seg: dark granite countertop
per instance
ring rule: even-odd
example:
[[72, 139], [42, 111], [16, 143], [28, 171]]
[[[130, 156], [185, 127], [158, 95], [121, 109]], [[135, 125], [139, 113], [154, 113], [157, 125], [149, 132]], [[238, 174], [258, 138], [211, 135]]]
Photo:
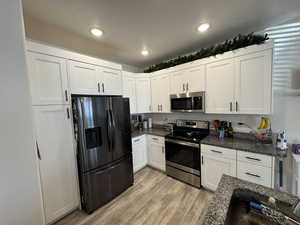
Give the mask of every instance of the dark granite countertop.
[[132, 138], [146, 134], [154, 135], [159, 136], [160, 136], [164, 137], [170, 133], [170, 131], [165, 130], [167, 129], [161, 128], [153, 128], [151, 129], [146, 129], [141, 131], [139, 130], [134, 130], [132, 133]]
[[237, 189], [244, 189], [255, 192], [262, 195], [275, 198], [275, 199], [294, 206], [298, 202], [298, 198], [285, 192], [276, 191], [275, 189], [268, 188], [260, 185], [241, 180], [224, 174], [215, 193], [212, 200], [209, 203], [208, 210], [203, 221], [202, 225], [224, 225], [233, 192]]
[[220, 139], [215, 136], [210, 135], [202, 140], [200, 144], [205, 144], [210, 145], [239, 150], [262, 154], [276, 156], [276, 150], [273, 145], [274, 144], [263, 144], [255, 142], [255, 140], [248, 138], [243, 138], [239, 137], [229, 138]]

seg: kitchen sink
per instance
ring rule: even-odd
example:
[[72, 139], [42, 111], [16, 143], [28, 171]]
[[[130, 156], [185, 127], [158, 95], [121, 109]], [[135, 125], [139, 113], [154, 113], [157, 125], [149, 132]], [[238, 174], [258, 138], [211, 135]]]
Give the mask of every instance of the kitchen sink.
[[[244, 189], [236, 189], [232, 196], [224, 225], [269, 225], [288, 224], [293, 225], [298, 223], [294, 221], [299, 219], [292, 215], [291, 214], [293, 207], [292, 205], [278, 201], [277, 200], [275, 204], [270, 202], [269, 197]], [[253, 202], [265, 205], [271, 210], [276, 210], [273, 212], [279, 212], [280, 215], [289, 215], [289, 217], [294, 219], [286, 219], [286, 217], [282, 216], [279, 217], [279, 220], [272, 216], [267, 216], [263, 214], [258, 210], [253, 209], [250, 205], [250, 202], [254, 203]]]

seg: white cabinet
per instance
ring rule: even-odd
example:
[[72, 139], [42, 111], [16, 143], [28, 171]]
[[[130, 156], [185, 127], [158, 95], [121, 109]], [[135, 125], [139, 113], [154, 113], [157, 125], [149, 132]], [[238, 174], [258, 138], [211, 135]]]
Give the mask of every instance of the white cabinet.
[[214, 191], [217, 189], [220, 180], [223, 174], [226, 174], [231, 176], [236, 177], [236, 151], [234, 150], [222, 148], [214, 146], [206, 145], [201, 145], [201, 182], [204, 187]]
[[235, 79], [236, 67], [234, 59], [227, 59], [229, 60], [224, 60], [213, 63], [207, 65], [206, 70], [206, 96], [205, 100], [206, 104], [206, 110], [205, 108], [206, 113], [229, 113], [233, 112], [233, 108], [235, 93]]
[[46, 106], [34, 107], [34, 116], [35, 130], [37, 141], [37, 150], [40, 156], [39, 164], [44, 208], [45, 211], [46, 223], [50, 223], [68, 213], [79, 206], [79, 202], [76, 175], [76, 165], [74, 148], [73, 143], [71, 123], [68, 110], [70, 110], [69, 106], [63, 105], [56, 105], [54, 106]]
[[186, 91], [191, 92], [201, 92], [205, 91], [205, 67], [204, 65], [201, 65], [187, 69], [186, 74]]
[[100, 85], [100, 94], [107, 95], [122, 95], [122, 76], [121, 71], [107, 68], [99, 68], [97, 75], [97, 83], [101, 84]]
[[162, 137], [151, 135], [147, 135], [148, 153], [148, 164], [153, 167], [160, 170], [165, 171], [165, 147], [164, 138]]
[[237, 69], [236, 74], [236, 105], [235, 112], [243, 114], [268, 114], [272, 112], [272, 105], [271, 107], [272, 99], [272, 50], [268, 50], [266, 51], [250, 54], [236, 58], [236, 65]]
[[152, 100], [152, 112], [170, 112], [170, 98], [169, 94], [170, 84], [169, 74], [160, 74], [162, 75], [157, 75], [151, 78]]
[[70, 100], [68, 89], [68, 81], [66, 64], [66, 60], [56, 57], [41, 54], [30, 52], [27, 53], [28, 71], [29, 77], [31, 90], [32, 102], [33, 105], [41, 105], [64, 104], [69, 104]]
[[132, 77], [130, 76], [126, 73], [124, 73], [123, 78], [123, 96], [129, 98], [130, 106], [130, 113], [132, 114], [137, 113], [137, 109], [136, 94], [136, 84], [135, 77]]
[[171, 73], [171, 88], [170, 93], [172, 94], [176, 94], [190, 92], [201, 92], [205, 91], [205, 66], [203, 65], [198, 65], [200, 66], [195, 66], [177, 71]]
[[171, 76], [170, 87], [170, 94], [186, 93], [184, 92], [188, 91], [186, 89], [187, 84], [186, 79], [186, 70], [178, 70], [180, 71], [175, 71], [171, 73], [170, 78]]
[[272, 110], [272, 49], [244, 55], [211, 63], [206, 66], [206, 113], [217, 113], [252, 114], [270, 114]]
[[273, 188], [274, 184], [274, 157], [260, 154], [253, 153], [249, 152], [237, 151], [237, 177], [241, 179], [262, 185], [268, 187]]
[[136, 83], [135, 81], [136, 86], [136, 90], [137, 108], [137, 112], [140, 113], [147, 113], [151, 112], [151, 85], [150, 78], [136, 78]]
[[85, 94], [96, 95], [100, 93], [100, 84], [97, 80], [97, 68], [96, 66], [84, 63], [72, 61], [68, 61], [68, 65], [69, 79], [71, 91], [72, 94]]
[[140, 136], [132, 138], [132, 146], [133, 164], [133, 168], [134, 172], [136, 172], [141, 169], [145, 167], [147, 164], [147, 150], [146, 135], [141, 135], [143, 136]]
[[73, 94], [79, 94], [102, 95], [122, 95], [122, 78], [121, 71], [107, 68], [103, 68], [99, 66], [90, 65], [90, 64], [72, 61], [68, 61], [71, 92]]

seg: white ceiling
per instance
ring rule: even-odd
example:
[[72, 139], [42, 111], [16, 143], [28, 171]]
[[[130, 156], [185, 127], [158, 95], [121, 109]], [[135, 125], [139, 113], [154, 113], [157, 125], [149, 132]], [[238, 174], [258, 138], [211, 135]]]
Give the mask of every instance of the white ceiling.
[[[24, 13], [43, 22], [57, 26], [81, 36], [88, 37], [91, 42], [96, 42], [100, 45], [111, 46], [110, 54], [114, 56], [114, 60], [140, 67], [144, 67], [181, 54], [187, 53], [234, 36], [239, 33], [245, 33], [260, 30], [266, 27], [294, 19], [300, 14], [300, 0], [23, 0]], [[98, 40], [90, 36], [89, 29], [94, 26], [104, 29], [104, 36]], [[211, 23], [211, 28], [207, 33], [201, 34], [196, 31], [197, 25], [206, 22]], [[144, 58], [140, 53], [143, 47], [149, 49], [150, 55]]]

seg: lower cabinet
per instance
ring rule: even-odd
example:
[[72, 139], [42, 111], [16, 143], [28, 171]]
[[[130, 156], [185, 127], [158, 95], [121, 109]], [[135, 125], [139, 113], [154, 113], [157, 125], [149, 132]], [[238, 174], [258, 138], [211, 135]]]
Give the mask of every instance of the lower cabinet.
[[44, 210], [45, 210], [45, 219], [47, 224], [51, 223], [65, 215], [79, 206], [79, 202], [78, 187], [76, 175], [76, 164], [73, 140], [69, 105], [53, 105], [51, 106], [37, 106], [33, 108], [36, 138], [36, 148], [39, 158], [39, 167], [41, 184]]
[[153, 167], [162, 171], [165, 171], [165, 148], [164, 137], [157, 136], [151, 135], [147, 135], [148, 151], [148, 164]]
[[132, 146], [133, 164], [133, 168], [134, 172], [136, 172], [141, 169], [147, 165], [147, 148], [146, 139], [146, 135], [142, 135], [134, 138], [132, 138]]
[[202, 186], [213, 191], [217, 189], [220, 180], [223, 174], [229, 175], [237, 178], [268, 187], [273, 188], [274, 186], [274, 157], [272, 156], [248, 152], [214, 146], [201, 144], [201, 180]]
[[220, 180], [223, 174], [226, 174], [231, 176], [236, 177], [236, 151], [234, 150], [217, 147], [213, 146], [205, 145], [201, 145], [201, 182], [204, 187], [210, 190], [215, 191], [217, 188]]

